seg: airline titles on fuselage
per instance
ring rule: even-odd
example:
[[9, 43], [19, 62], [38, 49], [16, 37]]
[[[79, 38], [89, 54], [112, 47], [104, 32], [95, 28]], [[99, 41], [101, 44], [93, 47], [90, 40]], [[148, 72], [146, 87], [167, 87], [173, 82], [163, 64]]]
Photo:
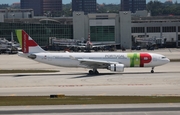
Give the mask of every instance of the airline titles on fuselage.
[[112, 59], [126, 59], [128, 58], [123, 55], [105, 55], [105, 58]]

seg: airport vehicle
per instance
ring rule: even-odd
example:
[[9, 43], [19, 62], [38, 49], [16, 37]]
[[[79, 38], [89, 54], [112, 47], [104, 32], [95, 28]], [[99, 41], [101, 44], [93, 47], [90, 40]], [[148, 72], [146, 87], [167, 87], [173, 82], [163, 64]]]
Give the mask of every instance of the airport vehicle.
[[151, 73], [154, 73], [154, 67], [166, 64], [170, 61], [169, 59], [162, 55], [153, 53], [146, 53], [148, 52], [142, 53], [114, 53], [72, 53], [68, 52], [64, 53], [50, 53], [43, 50], [24, 30], [16, 30], [16, 33], [20, 44], [22, 48], [22, 52], [19, 52], [18, 55], [26, 58], [29, 58], [38, 62], [44, 63], [57, 66], [68, 67], [77, 67], [90, 68], [93, 70], [89, 70], [89, 74], [98, 74], [100, 73], [96, 70], [99, 69], [107, 69], [113, 72], [123, 72], [125, 67], [150, 67], [152, 68]]

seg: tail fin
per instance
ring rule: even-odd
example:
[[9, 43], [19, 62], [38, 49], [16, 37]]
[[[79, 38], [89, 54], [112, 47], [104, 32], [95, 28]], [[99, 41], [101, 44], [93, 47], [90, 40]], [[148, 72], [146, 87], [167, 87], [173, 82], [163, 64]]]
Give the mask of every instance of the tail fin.
[[23, 30], [16, 30], [16, 34], [19, 42], [22, 49], [22, 52], [25, 53], [34, 53], [45, 52], [31, 37]]

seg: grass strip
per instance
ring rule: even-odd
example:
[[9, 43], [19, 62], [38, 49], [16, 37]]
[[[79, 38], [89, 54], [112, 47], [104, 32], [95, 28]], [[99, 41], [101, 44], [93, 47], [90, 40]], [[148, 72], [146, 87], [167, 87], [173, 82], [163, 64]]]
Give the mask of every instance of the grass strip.
[[0, 70], [0, 74], [4, 74], [13, 73], [47, 73], [58, 72], [60, 71], [54, 70]]
[[51, 98], [47, 96], [0, 96], [0, 106], [13, 106], [32, 105], [72, 105], [91, 104], [129, 104], [148, 103], [180, 103], [180, 97], [168, 96], [162, 97], [164, 96], [67, 96], [59, 98]]

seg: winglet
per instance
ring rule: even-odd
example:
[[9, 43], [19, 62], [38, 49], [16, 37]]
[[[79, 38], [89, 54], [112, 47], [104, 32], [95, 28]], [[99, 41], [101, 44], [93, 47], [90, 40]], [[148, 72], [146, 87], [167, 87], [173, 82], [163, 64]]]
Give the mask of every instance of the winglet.
[[34, 53], [45, 52], [31, 37], [23, 30], [16, 30], [16, 34], [19, 42], [22, 49], [22, 52], [25, 53]]

